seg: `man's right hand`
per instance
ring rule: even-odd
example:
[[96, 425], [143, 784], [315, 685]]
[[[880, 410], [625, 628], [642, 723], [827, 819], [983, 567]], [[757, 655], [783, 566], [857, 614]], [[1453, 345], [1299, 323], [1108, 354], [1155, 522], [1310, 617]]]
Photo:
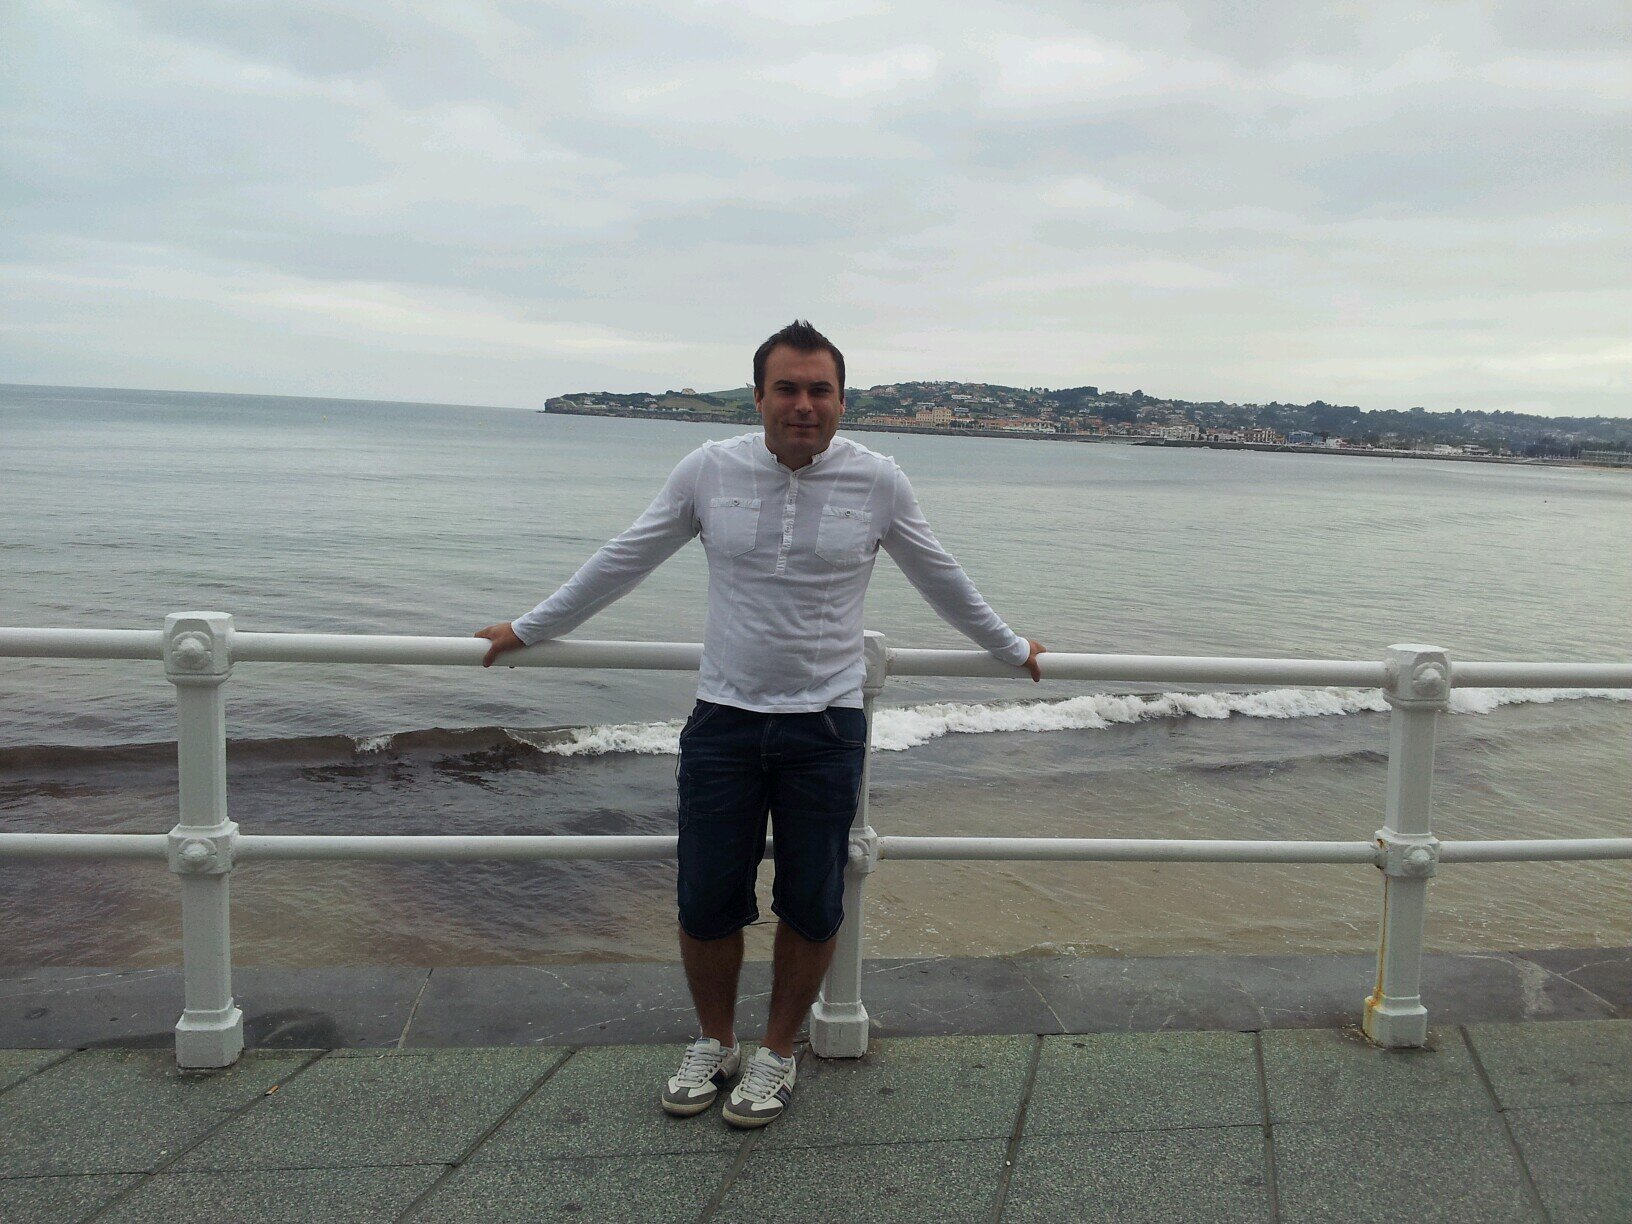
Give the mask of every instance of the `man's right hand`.
[[482, 667], [490, 667], [501, 653], [524, 648], [526, 644], [517, 636], [509, 621], [489, 626], [477, 632], [474, 637], [487, 639], [492, 643], [482, 662]]

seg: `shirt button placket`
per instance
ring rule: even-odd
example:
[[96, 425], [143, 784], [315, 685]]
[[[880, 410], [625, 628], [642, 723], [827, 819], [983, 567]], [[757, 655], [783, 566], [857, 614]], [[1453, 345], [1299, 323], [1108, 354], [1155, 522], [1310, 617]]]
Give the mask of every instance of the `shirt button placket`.
[[779, 575], [785, 572], [787, 558], [791, 545], [798, 485], [798, 473], [794, 472], [789, 478], [788, 490], [784, 508], [783, 530], [776, 571]]

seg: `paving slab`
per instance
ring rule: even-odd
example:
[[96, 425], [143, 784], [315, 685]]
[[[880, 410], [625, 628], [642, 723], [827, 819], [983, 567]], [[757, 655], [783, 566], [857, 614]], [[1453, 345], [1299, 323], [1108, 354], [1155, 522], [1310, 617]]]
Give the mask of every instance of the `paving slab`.
[[1550, 949], [1517, 954], [1589, 991], [1612, 1006], [1621, 1018], [1632, 1018], [1632, 948], [1589, 948], [1585, 949]]
[[1114, 1221], [1118, 1224], [1171, 1224], [1175, 1221], [1207, 1221], [1211, 1224], [1265, 1223], [1271, 1219], [1264, 1137], [1260, 1126], [1205, 1129], [1026, 1137], [1018, 1148], [1002, 1218], [1003, 1224], [1058, 1224], [1062, 1221]]
[[1138, 1033], [1045, 1037], [1027, 1112], [1025, 1130], [1026, 1136], [1145, 1129], [1174, 1129], [1263, 1123], [1253, 1035], [1240, 1033]]
[[1538, 1219], [1523, 1183], [1521, 1169], [1496, 1112], [1415, 1111], [1384, 1118], [1356, 1118], [1275, 1125], [1273, 1133], [1281, 1224], [1351, 1224], [1355, 1221], [1420, 1221], [1426, 1224], [1505, 1224]]
[[1493, 1113], [1494, 1107], [1464, 1042], [1456, 1030], [1429, 1030], [1429, 1049], [1387, 1050], [1373, 1045], [1356, 1029], [1273, 1031], [1261, 1034], [1268, 1103], [1273, 1123], [1386, 1117], [1411, 1112], [1452, 1109]]
[[8, 1049], [0, 1051], [0, 1093], [6, 1089], [65, 1057], [65, 1053], [59, 1050]]
[[[1333, 1027], [1358, 1023], [1376, 974], [1375, 956], [1283, 957], [1195, 957], [1119, 958], [1048, 957], [1015, 961], [1047, 1002], [1067, 1032], [1142, 1031], [1174, 1029], [1242, 1031], [1287, 1028]], [[1614, 1014], [1614, 1007], [1587, 990], [1533, 962], [1505, 954], [1424, 956], [1423, 997], [1433, 1023], [1443, 1026], [1476, 1021], [1603, 1018]]]
[[[1452, 955], [1431, 955], [1423, 957], [1422, 994], [1431, 1024], [1443, 1027], [1468, 1023], [1598, 1019], [1613, 1017], [1616, 1009], [1588, 989], [1515, 954], [1472, 953]], [[1375, 958], [1366, 958], [1371, 967], [1366, 984], [1368, 994], [1375, 975]], [[1358, 1010], [1348, 1023], [1359, 1023]]]
[[1555, 1221], [1568, 1221], [1572, 1224], [1623, 1224], [1632, 1218], [1632, 1104], [1615, 1104], [1511, 1110], [1505, 1115], [1545, 1207]]
[[[1248, 979], [1265, 972], [1261, 966], [1240, 964], [1246, 958], [1094, 958], [1048, 957], [1016, 961], [1031, 986], [1045, 999], [1064, 1032], [1081, 1033], [1175, 1029], [1246, 1030], [1267, 1027], [1269, 1022], [1257, 996], [1274, 985], [1273, 981], [1249, 987]], [[1350, 1014], [1355, 1010], [1352, 969], [1335, 973]], [[1287, 984], [1296, 980], [1288, 973]]]
[[990, 1220], [1008, 1145], [1003, 1138], [939, 1143], [890, 1144], [835, 1148], [754, 1149], [711, 1219], [724, 1222], [785, 1222], [789, 1224], [899, 1224], [906, 1221], [935, 1221], [939, 1224], [973, 1224]]
[[[880, 1036], [1328, 1027], [1356, 1023], [1376, 970], [1373, 956], [1342, 957], [944, 958], [869, 961], [864, 971], [864, 999]], [[240, 966], [234, 978], [249, 1047], [330, 1048], [340, 1045], [386, 1046], [407, 1031], [407, 1046], [574, 1045], [684, 1041], [696, 1024], [679, 964], [620, 964], [451, 968], [293, 969]], [[0, 1048], [169, 1047], [183, 999], [179, 969], [0, 968]], [[1532, 1019], [1589, 1019], [1632, 1015], [1632, 948], [1425, 957], [1425, 997], [1435, 1025]], [[760, 1032], [769, 990], [769, 965], [754, 960], [744, 967], [741, 1027], [749, 1034]]]
[[1624, 1102], [1632, 1101], [1632, 1021], [1613, 1020], [1565, 1024], [1469, 1025], [1467, 1032], [1503, 1108], [1549, 1105]]
[[698, 1159], [695, 1155], [672, 1154], [601, 1158], [575, 1158], [516, 1164], [467, 1164], [434, 1191], [412, 1215], [411, 1220], [459, 1224], [478, 1221], [581, 1220], [644, 1224], [691, 1224], [717, 1192], [730, 1166], [727, 1160]]
[[[676, 964], [619, 964], [611, 965], [509, 966], [434, 969], [407, 1032], [405, 1046], [447, 1046], [550, 1044], [576, 1046], [641, 1042], [684, 1043], [695, 1035], [696, 1019], [682, 967]], [[745, 963], [740, 984], [738, 1023], [742, 1032], [757, 1032], [763, 1025], [770, 987], [769, 965], [762, 962]]]
[[390, 1164], [453, 1163], [559, 1062], [565, 1051], [532, 1048], [441, 1051], [433, 1056], [406, 1057], [389, 1053], [324, 1059], [189, 1153], [174, 1166], [177, 1171], [218, 1171], [252, 1169], [335, 1168]]
[[81, 1048], [90, 1046], [161, 1047], [174, 1044], [173, 1030], [184, 1004], [180, 969], [125, 970], [90, 968], [40, 968], [0, 970], [0, 1045], [9, 1048]]
[[[499, 1163], [572, 1156], [614, 1156], [734, 1152], [743, 1137], [721, 1121], [718, 1107], [689, 1118], [674, 1118], [662, 1111], [658, 1100], [664, 1082], [677, 1071], [683, 1046], [626, 1046], [581, 1049], [470, 1157], [470, 1163]], [[701, 1163], [712, 1164], [716, 1158], [704, 1156]], [[743, 1045], [744, 1058], [752, 1049]]]
[[[0, 1046], [11, 1048], [48, 1047], [166, 1048], [173, 1045], [175, 1025], [184, 1005], [180, 970], [55, 969], [9, 970], [0, 981]], [[233, 975], [234, 999], [245, 1015], [245, 1047], [314, 1049], [344, 1046], [381, 1046], [397, 1042], [429, 970], [385, 967], [313, 968], [293, 969], [238, 966]]]
[[233, 980], [235, 999], [245, 1016], [245, 1045], [254, 1048], [333, 1049], [347, 1047], [382, 1047], [394, 1045], [402, 1036], [414, 1004], [432, 971], [428, 969], [359, 966], [292, 970], [256, 967], [237, 967]]
[[785, 1117], [763, 1132], [756, 1149], [958, 1140], [1009, 1136], [1015, 1124], [1036, 1037], [984, 1037], [887, 1038], [872, 1044], [866, 1057], [856, 1060], [821, 1060], [807, 1054], [801, 1057], [793, 1100]]
[[929, 960], [867, 962], [863, 975], [862, 994], [875, 1036], [982, 1035], [1028, 1035], [1064, 1032], [1060, 1021], [1041, 994], [1031, 985], [1017, 961], [1010, 958], [940, 958]]
[[275, 1052], [248, 1052], [234, 1068], [203, 1074], [178, 1072], [171, 1054], [157, 1051], [87, 1051], [51, 1067], [0, 1096], [0, 1177], [149, 1171], [196, 1141], [239, 1109], [257, 1102], [266, 1091], [301, 1069], [313, 1055]]
[[0, 1179], [0, 1219], [18, 1224], [71, 1224], [80, 1220], [124, 1189], [140, 1181], [142, 1174], [115, 1174], [92, 1176], [56, 1176]]
[[255, 1170], [226, 1173], [165, 1173], [150, 1179], [98, 1218], [98, 1224], [221, 1224], [225, 1222], [266, 1224], [389, 1224], [446, 1170], [441, 1165], [422, 1165], [390, 1168]]

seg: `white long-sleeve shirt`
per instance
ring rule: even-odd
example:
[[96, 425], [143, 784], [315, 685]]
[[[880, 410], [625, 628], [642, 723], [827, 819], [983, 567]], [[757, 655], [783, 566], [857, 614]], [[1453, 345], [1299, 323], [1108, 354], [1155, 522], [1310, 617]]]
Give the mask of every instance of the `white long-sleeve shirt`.
[[656, 498], [629, 528], [602, 547], [557, 591], [512, 624], [516, 635], [527, 645], [563, 635], [626, 593], [695, 535], [702, 538], [709, 565], [708, 606], [697, 696], [708, 701], [760, 712], [812, 712], [831, 706], [862, 706], [864, 595], [881, 546], [942, 619], [1010, 665], [1024, 663], [1030, 648], [995, 613], [929, 528], [905, 474], [892, 459], [841, 436], [797, 472], [784, 467], [767, 448], [760, 432], [702, 445], [679, 462]]

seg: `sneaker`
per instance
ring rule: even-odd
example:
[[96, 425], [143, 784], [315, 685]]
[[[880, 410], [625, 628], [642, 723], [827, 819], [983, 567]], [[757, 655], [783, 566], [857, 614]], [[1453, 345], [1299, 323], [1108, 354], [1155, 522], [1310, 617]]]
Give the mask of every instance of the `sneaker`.
[[662, 1107], [673, 1116], [692, 1116], [711, 1107], [720, 1090], [738, 1071], [741, 1060], [738, 1046], [724, 1048], [717, 1040], [700, 1037], [692, 1042], [685, 1053], [678, 1073], [667, 1081], [662, 1097]]
[[796, 1059], [784, 1059], [769, 1048], [759, 1047], [750, 1058], [742, 1079], [732, 1091], [722, 1111], [725, 1122], [740, 1128], [761, 1127], [773, 1121], [786, 1110], [796, 1079]]

